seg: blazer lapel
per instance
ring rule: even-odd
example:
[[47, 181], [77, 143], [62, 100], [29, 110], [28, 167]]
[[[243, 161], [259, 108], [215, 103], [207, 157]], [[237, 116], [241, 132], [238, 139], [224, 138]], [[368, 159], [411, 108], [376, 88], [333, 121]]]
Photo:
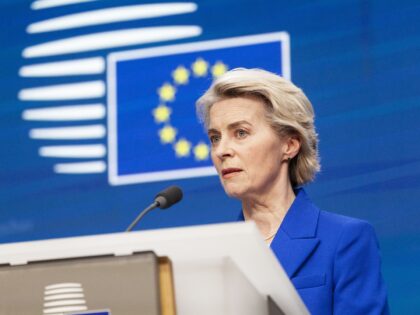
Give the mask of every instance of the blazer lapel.
[[310, 239], [279, 239], [272, 243], [271, 247], [290, 279], [291, 278], [294, 277], [300, 268], [316, 249], [319, 243], [319, 239], [315, 238]]
[[295, 200], [286, 215], [275, 238], [270, 246], [274, 252], [283, 267], [290, 278], [294, 277], [301, 267], [311, 256], [318, 246], [320, 241], [316, 236], [316, 232], [318, 223], [319, 209], [315, 207], [306, 194], [303, 189], [298, 189]]

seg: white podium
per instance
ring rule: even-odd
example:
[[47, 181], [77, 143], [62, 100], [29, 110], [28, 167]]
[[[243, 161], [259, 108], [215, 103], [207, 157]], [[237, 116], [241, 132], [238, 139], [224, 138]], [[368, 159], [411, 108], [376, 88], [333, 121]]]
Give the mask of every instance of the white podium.
[[[159, 256], [168, 256], [172, 262], [175, 287], [175, 296], [178, 315], [269, 315], [269, 309], [267, 301], [268, 295], [286, 315], [298, 315], [310, 314], [274, 255], [262, 239], [254, 223], [234, 223], [132, 232], [26, 242], [0, 245], [0, 266], [25, 266], [41, 261], [106, 255], [123, 256], [142, 251], [153, 251]], [[8, 288], [4, 280], [0, 287]]]

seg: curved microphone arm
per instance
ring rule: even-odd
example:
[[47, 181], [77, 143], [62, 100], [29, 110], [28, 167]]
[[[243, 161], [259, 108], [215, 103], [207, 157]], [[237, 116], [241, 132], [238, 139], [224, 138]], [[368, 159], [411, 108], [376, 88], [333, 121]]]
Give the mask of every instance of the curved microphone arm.
[[135, 219], [128, 227], [126, 230], [126, 232], [130, 232], [137, 224], [142, 217], [144, 216], [150, 211], [158, 207], [159, 207], [159, 203], [160, 202], [156, 201], [153, 203], [148, 207], [141, 212], [140, 213]]
[[155, 200], [150, 206], [143, 210], [129, 226], [126, 230], [126, 232], [130, 232], [136, 225], [143, 216], [150, 211], [158, 207], [162, 209], [167, 209], [181, 200], [183, 196], [182, 190], [177, 186], [170, 186], [155, 196]]

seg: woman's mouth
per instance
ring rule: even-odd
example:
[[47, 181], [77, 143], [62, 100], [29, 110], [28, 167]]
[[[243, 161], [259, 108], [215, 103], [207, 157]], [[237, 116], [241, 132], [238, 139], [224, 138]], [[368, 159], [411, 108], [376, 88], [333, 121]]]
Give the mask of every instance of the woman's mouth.
[[234, 176], [240, 172], [242, 171], [242, 169], [236, 168], [224, 168], [226, 169], [222, 169], [221, 173], [223, 178], [225, 179], [230, 178]]

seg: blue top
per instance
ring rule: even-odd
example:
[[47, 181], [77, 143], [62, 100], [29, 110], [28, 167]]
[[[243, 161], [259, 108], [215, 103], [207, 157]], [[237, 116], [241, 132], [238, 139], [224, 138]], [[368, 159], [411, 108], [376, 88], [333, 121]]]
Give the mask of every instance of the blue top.
[[[294, 285], [311, 314], [315, 315], [340, 314], [359, 315], [378, 314], [389, 314], [386, 288], [381, 275], [381, 262], [378, 244], [373, 227], [368, 222], [319, 210], [311, 201], [302, 188], [296, 190], [296, 197], [285, 217], [270, 246]], [[244, 220], [242, 212], [239, 220]]]

